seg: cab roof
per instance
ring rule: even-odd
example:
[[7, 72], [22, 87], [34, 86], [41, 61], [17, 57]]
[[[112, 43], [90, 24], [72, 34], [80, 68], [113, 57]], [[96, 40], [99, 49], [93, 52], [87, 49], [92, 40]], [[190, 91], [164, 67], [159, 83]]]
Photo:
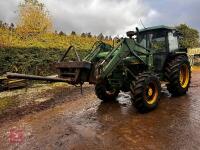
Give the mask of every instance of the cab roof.
[[163, 25], [159, 25], [161, 26], [156, 26], [145, 28], [138, 31], [140, 32], [144, 32], [158, 30], [171, 30], [169, 31], [173, 30], [176, 30], [176, 28]]

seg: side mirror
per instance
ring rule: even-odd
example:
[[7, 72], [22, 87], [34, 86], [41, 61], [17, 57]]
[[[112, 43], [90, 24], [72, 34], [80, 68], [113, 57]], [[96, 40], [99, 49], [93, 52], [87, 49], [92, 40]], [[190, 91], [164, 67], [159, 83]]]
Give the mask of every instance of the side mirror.
[[128, 31], [126, 34], [131, 40], [132, 38], [136, 33], [133, 31]]

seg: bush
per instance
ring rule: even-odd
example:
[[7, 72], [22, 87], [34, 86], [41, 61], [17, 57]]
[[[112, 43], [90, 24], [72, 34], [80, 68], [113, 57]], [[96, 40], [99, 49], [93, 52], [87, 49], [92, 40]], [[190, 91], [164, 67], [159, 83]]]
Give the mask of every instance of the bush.
[[[43, 75], [50, 75], [56, 72], [52, 68], [53, 64], [59, 60], [66, 50], [62, 49], [54, 49], [56, 48], [46, 49], [38, 48], [32, 47], [34, 48], [0, 48], [1, 53], [0, 56], [0, 75], [2, 75], [6, 73], [7, 72], [13, 72], [26, 74]], [[81, 58], [84, 58], [88, 51], [83, 49], [82, 50], [78, 50], [78, 52]], [[75, 53], [70, 52], [69, 54], [69, 58], [75, 57]]]
[[[7, 72], [13, 72], [29, 74], [40, 75], [49, 75], [55, 72], [51, 68], [51, 64], [59, 60], [62, 54], [64, 54], [65, 50], [71, 45], [75, 46], [77, 48], [81, 58], [83, 58], [89, 51], [92, 46], [97, 40], [95, 37], [82, 37], [79, 35], [65, 35], [65, 36], [52, 33], [39, 34], [39, 35], [27, 37], [22, 37], [16, 33], [15, 29], [11, 31], [7, 28], [0, 28], [0, 76]], [[74, 57], [74, 54], [70, 53], [69, 56], [70, 58]], [[107, 40], [106, 43], [112, 43], [112, 41]]]

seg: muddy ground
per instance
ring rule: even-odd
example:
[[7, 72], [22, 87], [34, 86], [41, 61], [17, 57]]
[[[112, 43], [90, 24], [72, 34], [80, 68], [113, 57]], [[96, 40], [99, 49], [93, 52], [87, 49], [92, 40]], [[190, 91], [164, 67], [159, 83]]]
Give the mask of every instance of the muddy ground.
[[187, 95], [177, 98], [173, 97], [164, 89], [162, 93], [162, 97], [159, 106], [156, 110], [146, 114], [141, 114], [136, 111], [131, 104], [130, 97], [126, 94], [121, 92], [117, 102], [103, 103], [95, 97], [93, 85], [84, 87], [84, 94], [81, 96], [79, 88], [58, 86], [47, 90], [40, 90], [37, 95], [24, 92], [25, 97], [17, 94], [12, 99], [24, 99], [28, 101], [28, 105], [21, 105], [17, 110], [13, 109], [4, 111], [0, 119], [0, 149], [43, 149], [60, 149], [69, 150], [73, 149], [77, 150], [110, 149], [125, 149], [144, 150], [142, 149], [159, 150], [191, 150], [200, 149], [200, 70], [192, 72], [192, 81], [191, 86]]

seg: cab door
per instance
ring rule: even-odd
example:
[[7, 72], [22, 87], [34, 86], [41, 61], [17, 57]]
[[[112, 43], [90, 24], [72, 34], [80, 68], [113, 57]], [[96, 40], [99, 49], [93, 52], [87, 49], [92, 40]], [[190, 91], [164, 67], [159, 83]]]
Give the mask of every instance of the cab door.
[[153, 31], [148, 34], [148, 41], [147, 45], [148, 49], [150, 49], [153, 53], [153, 61], [156, 73], [157, 72], [158, 72], [162, 71], [169, 52], [168, 51], [167, 32], [160, 30], [162, 31]]

